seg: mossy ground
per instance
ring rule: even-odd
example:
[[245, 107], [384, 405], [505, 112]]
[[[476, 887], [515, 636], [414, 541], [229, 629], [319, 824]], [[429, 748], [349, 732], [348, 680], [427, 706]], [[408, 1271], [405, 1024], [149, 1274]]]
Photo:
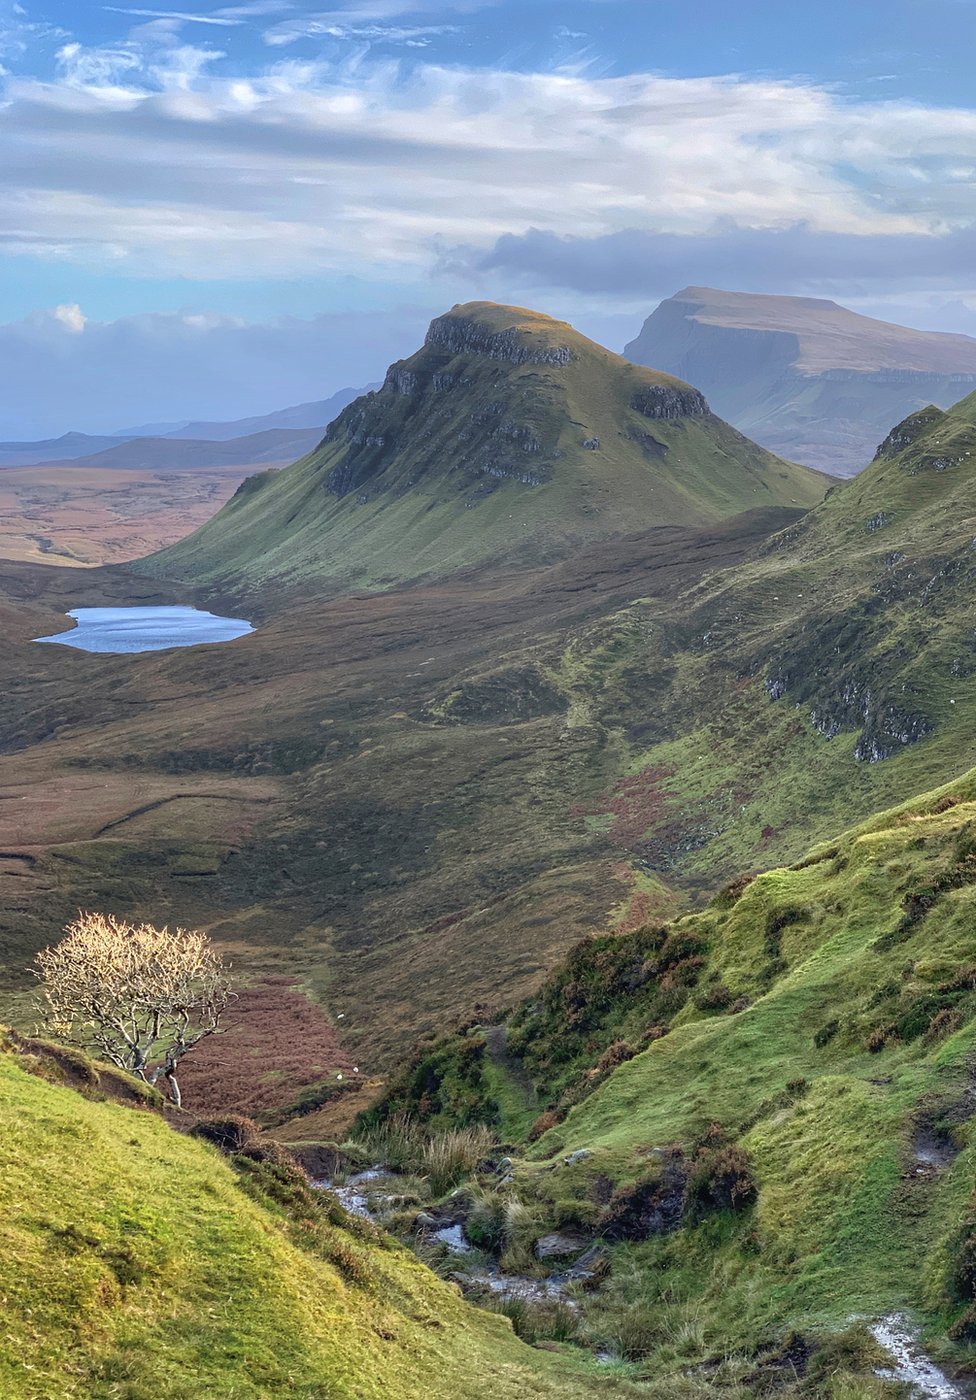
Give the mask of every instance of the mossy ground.
[[[819, 1340], [895, 1311], [920, 1320], [931, 1349], [951, 1367], [967, 1369], [976, 1359], [959, 1322], [972, 1302], [962, 1263], [976, 1159], [976, 771], [953, 784], [873, 818], [794, 865], [735, 882], [704, 909], [667, 927], [590, 940], [511, 1019], [510, 1052], [557, 1115], [538, 1142], [524, 1144], [513, 1187], [543, 1230], [574, 1216], [599, 1232], [609, 1194], [658, 1175], [669, 1152], [680, 1151], [688, 1162], [716, 1123], [747, 1159], [757, 1198], [744, 1209], [685, 1215], [681, 1227], [615, 1246], [610, 1282], [587, 1309], [590, 1334], [609, 1343], [639, 1315], [648, 1334], [640, 1373], [652, 1379], [670, 1374], [679, 1357], [704, 1364], [725, 1353], [754, 1354], [792, 1329]], [[596, 1069], [607, 1045], [627, 1041], [628, 1052], [602, 1072]], [[450, 1041], [433, 1051], [443, 1067], [452, 1064]], [[669, 1022], [649, 1043], [645, 1033], [659, 1027], [665, 1003]]]
[[516, 1341], [506, 1320], [473, 1310], [407, 1251], [340, 1213], [329, 1219], [301, 1218], [278, 1204], [282, 1190], [262, 1189], [259, 1175], [240, 1177], [212, 1147], [173, 1131], [157, 1114], [90, 1098], [24, 1070], [35, 1063], [4, 1052], [0, 1057], [0, 1285], [4, 1300], [0, 1392], [11, 1400], [150, 1400], [194, 1400], [208, 1396], [246, 1400], [275, 1395], [334, 1400], [338, 1397], [411, 1397], [580, 1396], [598, 1393], [578, 1367]]

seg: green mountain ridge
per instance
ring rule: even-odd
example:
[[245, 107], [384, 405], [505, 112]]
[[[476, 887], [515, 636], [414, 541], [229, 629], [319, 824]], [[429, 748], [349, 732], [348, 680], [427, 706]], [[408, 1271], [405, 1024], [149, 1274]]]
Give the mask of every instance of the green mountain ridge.
[[563, 557], [584, 542], [663, 524], [708, 524], [752, 508], [781, 505], [810, 506], [823, 496], [824, 478], [773, 457], [712, 415], [699, 392], [669, 376], [638, 368], [580, 335], [569, 325], [524, 309], [477, 303], [458, 307], [433, 322], [422, 350], [391, 367], [380, 390], [358, 399], [340, 414], [317, 449], [285, 471], [252, 476], [218, 514], [192, 537], [137, 566], [142, 572], [225, 588], [257, 590], [267, 580], [298, 587], [319, 581], [370, 588], [506, 560], [536, 565]]

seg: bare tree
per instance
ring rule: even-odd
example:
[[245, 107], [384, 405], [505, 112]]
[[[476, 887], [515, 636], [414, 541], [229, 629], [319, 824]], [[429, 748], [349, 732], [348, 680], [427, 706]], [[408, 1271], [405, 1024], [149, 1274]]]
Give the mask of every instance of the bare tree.
[[181, 1059], [205, 1038], [221, 1031], [220, 1019], [232, 994], [221, 958], [203, 932], [128, 923], [100, 913], [82, 913], [66, 927], [63, 941], [38, 953], [34, 970], [41, 983], [45, 1026], [56, 1038], [87, 1048], [152, 1085], [165, 1077], [175, 1104], [182, 1103], [175, 1070]]

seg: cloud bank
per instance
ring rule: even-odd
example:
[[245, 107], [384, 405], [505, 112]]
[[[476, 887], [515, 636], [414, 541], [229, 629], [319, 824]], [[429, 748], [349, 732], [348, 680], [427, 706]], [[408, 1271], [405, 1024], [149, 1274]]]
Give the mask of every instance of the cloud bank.
[[976, 286], [976, 229], [968, 226], [941, 232], [887, 234], [832, 232], [801, 222], [782, 228], [750, 228], [728, 221], [700, 234], [673, 235], [632, 229], [593, 238], [561, 236], [537, 228], [522, 235], [504, 235], [488, 250], [471, 247], [455, 249], [443, 256], [442, 269], [454, 275], [531, 287], [564, 289], [585, 295], [627, 300], [665, 296], [687, 284], [740, 287], [758, 292], [881, 297], [896, 287], [900, 293], [915, 291], [948, 292]]
[[136, 423], [201, 418], [231, 419], [330, 396], [337, 388], [363, 384], [382, 378], [388, 363], [416, 349], [431, 314], [429, 308], [378, 313], [340, 313], [307, 319], [284, 317], [263, 325], [216, 314], [139, 315], [108, 322], [90, 321], [78, 305], [62, 305], [0, 327], [0, 380], [5, 385], [0, 414], [0, 440], [26, 440], [55, 436], [72, 429], [97, 433], [118, 431]]
[[[470, 268], [517, 257], [526, 272], [547, 236], [564, 266], [589, 243], [592, 270], [614, 249], [667, 248], [671, 239], [770, 238], [801, 224], [808, 239], [830, 235], [841, 253], [862, 238], [922, 240], [953, 234], [976, 221], [976, 112], [891, 102], [853, 102], [812, 84], [743, 78], [591, 77], [578, 73], [524, 73], [400, 64], [354, 53], [339, 63], [275, 60], [256, 76], [227, 74], [219, 49], [180, 42], [172, 20], [159, 18], [119, 45], [89, 49], [74, 41], [61, 47], [56, 81], [9, 79], [0, 113], [0, 241], [9, 251], [187, 278], [292, 277], [333, 271], [421, 277], [445, 259]], [[358, 12], [392, 13], [393, 7], [365, 5]]]

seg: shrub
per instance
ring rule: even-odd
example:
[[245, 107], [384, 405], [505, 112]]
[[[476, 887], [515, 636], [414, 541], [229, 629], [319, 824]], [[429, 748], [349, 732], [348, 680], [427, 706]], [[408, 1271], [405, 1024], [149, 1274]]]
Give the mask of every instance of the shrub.
[[752, 1174], [750, 1154], [738, 1144], [728, 1142], [723, 1129], [714, 1124], [695, 1154], [687, 1184], [687, 1200], [698, 1209], [742, 1210], [754, 1203], [758, 1193]]
[[298, 1173], [304, 1178], [306, 1174], [304, 1169], [294, 1156], [283, 1144], [271, 1139], [246, 1144], [238, 1155], [250, 1160], [280, 1168], [285, 1171]]
[[367, 1257], [362, 1254], [351, 1244], [337, 1235], [325, 1240], [321, 1253], [349, 1282], [361, 1287], [366, 1287], [372, 1282], [373, 1277]]
[[876, 1028], [870, 1032], [865, 1043], [868, 1051], [873, 1054], [878, 1053], [883, 1050], [896, 1033], [896, 1028], [893, 1022]]
[[974, 1223], [971, 1219], [965, 1223], [961, 1238], [957, 1241], [950, 1279], [953, 1292], [957, 1298], [969, 1301], [976, 1299], [976, 1232], [974, 1232]]
[[486, 1310], [509, 1317], [517, 1337], [532, 1346], [546, 1341], [568, 1343], [576, 1341], [579, 1333], [579, 1320], [576, 1311], [563, 1301], [537, 1301], [524, 1297], [515, 1296], [503, 1298], [494, 1297], [486, 1302]]
[[471, 1174], [490, 1153], [495, 1141], [493, 1133], [483, 1125], [475, 1124], [441, 1133], [431, 1132], [405, 1112], [398, 1110], [383, 1121], [364, 1127], [357, 1144], [369, 1158], [392, 1169], [425, 1177], [432, 1196], [441, 1196]]
[[508, 1217], [505, 1202], [498, 1196], [483, 1194], [476, 1198], [465, 1224], [465, 1235], [474, 1246], [490, 1254], [499, 1255], [505, 1247], [508, 1239]]
[[828, 1044], [836, 1035], [840, 1028], [840, 1024], [839, 1020], [835, 1019], [821, 1026], [813, 1037], [813, 1042], [816, 1048], [822, 1048]]
[[487, 1127], [475, 1125], [432, 1136], [423, 1147], [417, 1167], [421, 1174], [426, 1177], [430, 1191], [435, 1196], [439, 1196], [459, 1184], [466, 1176], [470, 1175], [489, 1154], [494, 1146], [494, 1136]]
[[782, 941], [782, 933], [785, 928], [809, 919], [810, 911], [808, 907], [791, 904], [779, 909], [769, 910], [766, 917], [764, 932], [764, 947], [768, 956], [773, 959], [778, 959]]
[[528, 1141], [534, 1142], [540, 1139], [543, 1135], [562, 1121], [562, 1117], [557, 1111], [550, 1109], [542, 1113], [533, 1123], [528, 1132]]
[[932, 1044], [947, 1037], [955, 1032], [964, 1021], [960, 1011], [947, 1007], [942, 1007], [932, 1018], [924, 1034], [925, 1043]]
[[599, 1074], [608, 1073], [619, 1065], [628, 1061], [639, 1053], [638, 1049], [623, 1040], [616, 1040], [606, 1049], [599, 1059], [595, 1068]]
[[752, 874], [745, 874], [732, 881], [719, 891], [713, 902], [714, 906], [723, 910], [732, 908], [739, 900], [750, 884], [755, 880], [756, 876]]
[[697, 990], [692, 998], [695, 1006], [700, 1010], [707, 1012], [712, 1011], [722, 1011], [730, 1008], [733, 1002], [733, 994], [724, 983], [719, 982], [705, 985]]
[[948, 1329], [947, 1334], [950, 1340], [972, 1344], [976, 1339], [976, 1307], [968, 1306]]
[[614, 1323], [611, 1339], [621, 1356], [630, 1361], [641, 1361], [653, 1352], [662, 1340], [662, 1305], [658, 1302], [634, 1302], [619, 1311]]
[[242, 1115], [231, 1114], [220, 1117], [200, 1120], [191, 1128], [191, 1135], [212, 1143], [225, 1153], [232, 1154], [240, 1152], [259, 1136], [260, 1128], [254, 1120]]

